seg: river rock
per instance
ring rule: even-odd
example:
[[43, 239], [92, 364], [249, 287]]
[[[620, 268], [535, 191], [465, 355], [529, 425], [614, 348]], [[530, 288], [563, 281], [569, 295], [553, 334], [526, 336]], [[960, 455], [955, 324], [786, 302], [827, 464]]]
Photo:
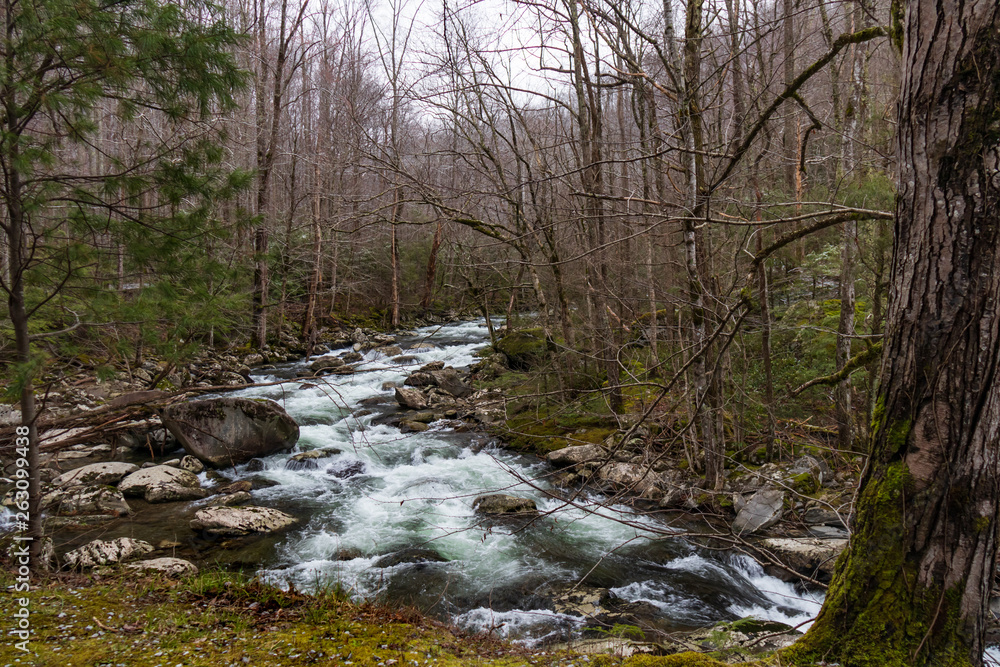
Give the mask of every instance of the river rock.
[[404, 549], [382, 557], [373, 564], [373, 567], [380, 568], [385, 568], [407, 563], [446, 562], [448, 560], [433, 550], [425, 548], [414, 547]]
[[549, 462], [557, 467], [562, 467], [577, 466], [588, 462], [604, 460], [607, 456], [607, 452], [600, 445], [592, 444], [585, 445], [571, 446], [550, 452], [546, 457]]
[[360, 352], [354, 351], [349, 351], [339, 355], [340, 359], [347, 363], [353, 363], [361, 361], [364, 357]]
[[331, 466], [326, 470], [327, 474], [339, 479], [346, 479], [366, 473], [366, 469], [365, 462], [358, 460], [354, 460], [339, 463], [341, 464]]
[[191, 501], [201, 499], [211, 495], [210, 491], [197, 487], [188, 487], [175, 484], [162, 484], [147, 487], [144, 496], [145, 501], [152, 504], [159, 503]]
[[239, 491], [234, 493], [218, 496], [209, 504], [212, 506], [237, 506], [246, 504], [251, 500], [251, 496], [249, 492], [243, 491]]
[[396, 387], [394, 390], [396, 399], [400, 406], [414, 410], [421, 410], [427, 408], [427, 399], [419, 390]]
[[473, 390], [469, 384], [463, 381], [459, 375], [457, 370], [453, 368], [444, 368], [446, 369], [432, 371], [430, 374], [434, 380], [434, 384], [440, 389], [457, 398], [464, 398], [472, 394]]
[[397, 345], [389, 345], [376, 348], [375, 347], [375, 351], [386, 357], [393, 357], [398, 356], [402, 354], [402, 349]]
[[540, 363], [548, 353], [549, 347], [541, 328], [509, 332], [503, 336], [494, 346], [497, 351], [503, 353], [507, 358], [509, 367], [513, 370], [522, 371], [530, 371]]
[[126, 476], [138, 470], [138, 466], [130, 463], [114, 462], [107, 462], [87, 465], [64, 473], [55, 478], [52, 482], [55, 486], [64, 487], [82, 485], [114, 485], [118, 483]]
[[429, 430], [428, 424], [411, 420], [404, 420], [399, 425], [400, 431], [404, 433], [421, 432]]
[[477, 497], [472, 504], [476, 512], [489, 515], [532, 514], [537, 514], [538, 510], [533, 500], [504, 494], [492, 494]]
[[162, 416], [164, 424], [174, 435], [187, 452], [210, 466], [222, 468], [236, 465], [252, 459], [292, 448], [299, 438], [299, 426], [276, 402], [268, 400], [253, 400], [241, 398], [224, 397], [215, 399], [182, 403], [164, 409]]
[[436, 385], [435, 378], [430, 374], [432, 373], [417, 371], [408, 376], [404, 382], [404, 386], [418, 387], [418, 388], [434, 386]]
[[417, 359], [417, 357], [413, 355], [401, 355], [392, 358], [392, 361], [397, 364], [406, 364], [415, 362]]
[[634, 495], [651, 500], [661, 500], [664, 496], [663, 483], [660, 475], [652, 471], [646, 465], [621, 462], [612, 462], [600, 466], [596, 472], [596, 477], [614, 490], [619, 491], [628, 491], [629, 495]]
[[211, 535], [224, 536], [242, 536], [257, 533], [272, 533], [288, 527], [296, 523], [298, 519], [276, 509], [256, 506], [244, 507], [210, 507], [199, 510], [190, 524], [192, 530], [201, 530]]
[[429, 373], [433, 371], [441, 370], [445, 368], [445, 362], [440, 360], [436, 360], [428, 363], [419, 368], [419, 372]]
[[145, 541], [124, 537], [109, 541], [95, 540], [79, 548], [66, 553], [63, 559], [65, 565], [69, 568], [73, 569], [77, 568], [81, 569], [90, 568], [100, 565], [106, 565], [120, 562], [134, 558], [153, 551], [152, 545]]
[[343, 359], [335, 357], [323, 357], [311, 363], [309, 369], [314, 373], [337, 368], [344, 366], [347, 363]]
[[108, 515], [114, 517], [128, 515], [132, 512], [121, 491], [107, 486], [70, 486], [53, 491], [43, 496], [41, 504], [50, 514], [60, 516], [99, 515]]
[[170, 577], [178, 577], [193, 576], [198, 573], [198, 569], [194, 564], [189, 561], [182, 559], [170, 557], [162, 557], [160, 558], [145, 560], [127, 564], [125, 569], [146, 573], [158, 573]]
[[186, 455], [180, 460], [179, 467], [184, 470], [186, 470], [194, 474], [198, 474], [204, 471], [205, 467], [201, 461], [190, 455]]
[[293, 455], [285, 462], [285, 468], [289, 470], [301, 470], [318, 469], [317, 459], [329, 457], [340, 453], [340, 450], [332, 449], [315, 449]]
[[748, 661], [748, 655], [763, 653], [770, 653], [794, 643], [803, 634], [790, 626], [780, 622], [749, 617], [737, 621], [720, 623], [710, 628], [695, 631], [686, 637], [686, 643], [695, 645], [702, 651], [706, 649], [714, 651], [727, 661], [744, 662]]
[[756, 493], [748, 500], [743, 508], [737, 515], [732, 526], [733, 532], [738, 535], [749, 534], [771, 527], [780, 521], [782, 515], [785, 493], [779, 489], [764, 489]]
[[422, 342], [416, 343], [410, 345], [408, 349], [412, 351], [430, 350], [437, 349], [437, 346], [432, 343], [426, 342]]
[[841, 515], [831, 510], [820, 508], [812, 508], [806, 510], [802, 516], [803, 522], [812, 526], [823, 525], [846, 529], [847, 527], [845, 521], [846, 517], [841, 517]]
[[832, 577], [837, 558], [847, 545], [848, 539], [790, 538], [769, 538], [761, 541], [761, 546], [774, 554], [777, 559], [797, 572], [804, 575], [827, 583]]
[[215, 493], [219, 495], [224, 495], [242, 492], [249, 492], [252, 490], [253, 486], [252, 482], [245, 480], [240, 480], [216, 489]]
[[196, 475], [188, 471], [166, 466], [160, 465], [138, 470], [125, 477], [119, 484], [119, 489], [125, 496], [134, 497], [144, 496], [146, 491], [149, 487], [171, 485], [193, 488], [199, 487], [200, 483]]

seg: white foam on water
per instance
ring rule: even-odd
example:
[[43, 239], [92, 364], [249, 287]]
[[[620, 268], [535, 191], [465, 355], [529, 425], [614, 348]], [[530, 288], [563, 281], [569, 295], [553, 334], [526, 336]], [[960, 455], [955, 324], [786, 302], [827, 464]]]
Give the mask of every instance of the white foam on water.
[[[468, 600], [492, 599], [492, 591], [523, 590], [578, 581], [597, 563], [615, 554], [624, 546], [643, 546], [672, 530], [623, 506], [604, 507], [602, 496], [581, 494], [573, 507], [545, 493], [551, 487], [539, 478], [549, 471], [546, 464], [499, 449], [472, 450], [472, 436], [459, 436], [438, 423], [426, 432], [404, 434], [389, 424], [372, 424], [374, 415], [352, 417], [362, 400], [375, 397], [394, 404], [392, 389], [381, 389], [385, 382], [401, 383], [410, 372], [434, 360], [459, 368], [473, 363], [487, 336], [483, 321], [419, 329], [413, 341], [448, 341], [435, 349], [402, 350], [416, 360], [401, 365], [372, 350], [364, 354], [355, 374], [305, 379], [316, 387], [299, 389], [302, 380], [241, 391], [242, 395], [275, 399], [302, 425], [296, 450], [335, 449], [340, 453], [315, 460], [316, 469], [287, 470], [288, 452], [264, 458], [264, 470], [254, 474], [278, 485], [253, 491], [254, 502], [308, 506], [309, 520], [288, 534], [279, 550], [279, 562], [261, 574], [276, 585], [289, 582], [302, 590], [336, 586], [359, 597], [376, 599], [402, 583], [437, 599], [435, 584]], [[693, 553], [660, 565], [664, 571], [685, 570], [737, 587], [756, 586], [762, 592], [761, 605], [729, 609], [732, 614], [795, 622], [813, 613], [810, 600], [797, 595], [791, 587], [746, 564], [727, 565]], [[583, 623], [583, 618], [539, 609], [496, 611], [482, 607], [458, 612], [454, 620], [462, 626], [533, 644], [569, 632]], [[611, 589], [623, 599], [648, 602], [665, 613], [707, 624], [714, 620], [695, 596], [670, 589], [669, 582], [649, 580]], [[532, 524], [513, 526], [485, 523], [472, 507], [476, 496], [502, 492], [534, 500], [541, 514]], [[412, 546], [432, 550], [448, 562], [375, 568], [380, 557]], [[309, 375], [307, 363], [293, 365], [296, 375]], [[234, 471], [236, 478], [248, 474], [244, 465]]]
[[793, 585], [771, 576], [765, 574], [762, 566], [748, 556], [740, 556], [734, 560], [752, 585], [773, 602], [773, 606], [766, 607], [758, 605], [748, 606], [733, 605], [730, 609], [733, 613], [741, 617], [753, 617], [763, 620], [777, 621], [796, 627], [804, 633], [812, 624], [812, 620], [818, 613], [822, 605], [824, 597], [819, 591], [815, 593], [798, 591]]
[[528, 610], [517, 609], [501, 612], [484, 607], [480, 607], [458, 615], [453, 619], [456, 625], [467, 630], [486, 632], [529, 646], [540, 644], [551, 639], [557, 639], [572, 630], [581, 627], [585, 621], [582, 617], [559, 613], [544, 609]]

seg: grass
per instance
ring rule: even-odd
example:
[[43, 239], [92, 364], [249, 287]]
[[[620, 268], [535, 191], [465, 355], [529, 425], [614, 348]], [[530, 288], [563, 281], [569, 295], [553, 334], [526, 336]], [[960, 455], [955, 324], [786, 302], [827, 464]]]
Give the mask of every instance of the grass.
[[[31, 592], [32, 634], [27, 655], [13, 648], [14, 639], [5, 637], [0, 649], [0, 664], [63, 667], [93, 666], [192, 667], [327, 665], [390, 666], [403, 667], [476, 665], [504, 667], [519, 665], [562, 665], [573, 661], [570, 654], [548, 652], [535, 654], [493, 638], [467, 636], [410, 610], [350, 602], [335, 589], [316, 596], [281, 590], [245, 576], [222, 572], [209, 572], [183, 581], [118, 574], [103, 579], [74, 575], [56, 575]], [[17, 601], [9, 588], [0, 601], [0, 615], [9, 620]], [[11, 576], [3, 575], [4, 587], [14, 585]]]

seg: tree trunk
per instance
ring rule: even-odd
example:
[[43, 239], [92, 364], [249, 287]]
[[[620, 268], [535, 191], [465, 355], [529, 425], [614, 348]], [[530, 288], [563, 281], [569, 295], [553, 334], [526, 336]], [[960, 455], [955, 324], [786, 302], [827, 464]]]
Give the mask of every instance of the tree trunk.
[[898, 189], [890, 298], [869, 465], [861, 481], [856, 524], [848, 550], [842, 556], [819, 618], [806, 636], [783, 655], [795, 662], [818, 660], [846, 665], [981, 665], [984, 645], [984, 620], [995, 569], [998, 505], [998, 441], [1000, 437], [1000, 387], [997, 370], [1000, 359], [1000, 224], [1000, 151], [1000, 78], [995, 65], [1000, 61], [1000, 5], [994, 2], [963, 3], [952, 0], [916, 0], [906, 4], [902, 25], [903, 69], [897, 139]]
[[[836, 371], [841, 371], [851, 356], [851, 343], [855, 329], [854, 322], [855, 300], [854, 273], [854, 246], [856, 242], [857, 221], [851, 220], [844, 223], [842, 238], [841, 270], [839, 291], [840, 301], [840, 313], [835, 354]], [[838, 384], [835, 391], [836, 415], [838, 434], [838, 446], [845, 453], [853, 448], [852, 386], [849, 376]]]
[[425, 311], [429, 309], [433, 295], [436, 272], [437, 257], [441, 243], [442, 223], [438, 221], [433, 239], [427, 264], [423, 297], [421, 303], [421, 308]]

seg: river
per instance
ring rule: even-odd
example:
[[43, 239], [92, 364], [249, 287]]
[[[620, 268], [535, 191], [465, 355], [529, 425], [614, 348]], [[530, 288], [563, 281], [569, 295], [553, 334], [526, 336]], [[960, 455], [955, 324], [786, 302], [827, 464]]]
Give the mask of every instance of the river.
[[[259, 574], [271, 582], [304, 590], [338, 587], [357, 597], [409, 604], [471, 630], [489, 630], [525, 644], [568, 638], [588, 621], [553, 602], [575, 586], [579, 591], [608, 590], [620, 602], [640, 603], [656, 612], [656, 626], [666, 629], [697, 627], [750, 615], [797, 625], [817, 613], [820, 598], [765, 574], [759, 564], [744, 555], [700, 549], [674, 536], [661, 520], [618, 506], [606, 507], [600, 494], [583, 495], [574, 508], [545, 493], [551, 487], [540, 477], [550, 469], [539, 459], [506, 451], [479, 434], [453, 429], [454, 422], [436, 422], [427, 432], [405, 433], [383, 421], [396, 410], [392, 389], [382, 389], [384, 382], [400, 383], [420, 365], [439, 360], [458, 369], [473, 363], [488, 337], [483, 321], [420, 329], [398, 341], [412, 361], [401, 364], [368, 351], [356, 374], [312, 380], [312, 388], [297, 382], [240, 391], [243, 396], [271, 398], [281, 404], [302, 428], [296, 451], [333, 447], [341, 453], [319, 460], [317, 469], [287, 470], [287, 453], [266, 458], [263, 470], [249, 471], [245, 465], [226, 472], [232, 479], [262, 477], [274, 486], [254, 491], [254, 503], [289, 509], [305, 520], [281, 541]], [[484, 524], [472, 509], [478, 495], [500, 492], [534, 499], [545, 517], [526, 526]], [[305, 361], [281, 366], [253, 379], [266, 382], [308, 374]], [[412, 554], [417, 547], [425, 561], [387, 565], [384, 556]], [[407, 350], [420, 341], [434, 344], [434, 349]]]

